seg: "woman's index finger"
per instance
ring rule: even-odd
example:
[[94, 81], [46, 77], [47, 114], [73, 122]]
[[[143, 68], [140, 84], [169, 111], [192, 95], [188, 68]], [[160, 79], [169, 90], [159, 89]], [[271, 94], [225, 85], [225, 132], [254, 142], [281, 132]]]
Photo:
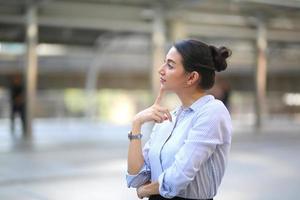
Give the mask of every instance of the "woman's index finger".
[[160, 104], [163, 97], [164, 91], [162, 88], [162, 86], [159, 91], [159, 93], [156, 99], [154, 104], [160, 105], [158, 104]]

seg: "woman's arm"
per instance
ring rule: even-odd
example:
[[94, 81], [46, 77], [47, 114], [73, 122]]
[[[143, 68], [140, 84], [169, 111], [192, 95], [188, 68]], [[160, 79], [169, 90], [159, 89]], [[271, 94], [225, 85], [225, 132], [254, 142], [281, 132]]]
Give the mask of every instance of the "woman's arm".
[[[154, 104], [150, 107], [138, 113], [134, 118], [132, 125], [132, 133], [133, 135], [142, 133], [141, 132], [141, 127], [145, 122], [154, 121], [157, 123], [161, 123], [166, 120], [170, 120], [171, 122], [172, 118], [171, 115], [168, 109], [164, 108], [159, 105], [162, 98], [164, 92], [161, 88], [159, 94], [156, 99]], [[142, 147], [141, 140], [139, 139], [134, 139], [130, 141], [128, 152], [128, 173], [132, 175], [137, 174], [140, 170], [144, 163], [144, 160], [142, 152]]]
[[[128, 173], [132, 175], [137, 174], [140, 170], [143, 165], [144, 161], [144, 159], [142, 153], [142, 147], [141, 140], [139, 139], [134, 139], [130, 141], [128, 151]], [[141, 132], [141, 124], [135, 121], [134, 120], [132, 127], [132, 134], [140, 134]]]

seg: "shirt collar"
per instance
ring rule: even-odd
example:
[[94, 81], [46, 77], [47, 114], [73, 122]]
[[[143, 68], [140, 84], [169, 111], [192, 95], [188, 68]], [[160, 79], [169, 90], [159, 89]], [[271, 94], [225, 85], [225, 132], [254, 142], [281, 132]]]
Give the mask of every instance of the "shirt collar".
[[205, 104], [209, 101], [215, 99], [214, 96], [210, 95], [206, 95], [204, 96], [203, 96], [196, 100], [193, 104], [188, 107], [186, 107], [180, 106], [175, 109], [173, 113], [174, 113], [175, 116], [182, 111], [195, 111], [199, 109]]
[[214, 98], [215, 100], [214, 96], [210, 95], [206, 95], [201, 97], [193, 103], [189, 108], [190, 108], [194, 111], [198, 110], [199, 109], [205, 104], [209, 101], [213, 100]]
[[186, 108], [182, 108], [185, 110], [190, 110], [195, 111], [199, 109], [205, 104], [209, 101], [214, 99], [214, 96], [210, 95], [206, 95], [204, 96], [203, 96], [196, 100], [193, 104]]

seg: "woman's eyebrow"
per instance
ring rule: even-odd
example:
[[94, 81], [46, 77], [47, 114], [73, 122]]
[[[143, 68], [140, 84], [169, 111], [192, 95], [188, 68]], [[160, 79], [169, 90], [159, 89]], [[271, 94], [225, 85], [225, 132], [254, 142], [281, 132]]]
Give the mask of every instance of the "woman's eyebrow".
[[175, 64], [177, 63], [171, 59], [167, 59], [167, 62], [171, 62]]

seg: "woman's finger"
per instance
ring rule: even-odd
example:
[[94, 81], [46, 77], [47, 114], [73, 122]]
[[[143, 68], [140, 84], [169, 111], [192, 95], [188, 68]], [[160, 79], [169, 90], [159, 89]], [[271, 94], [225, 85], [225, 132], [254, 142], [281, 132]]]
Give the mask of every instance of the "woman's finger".
[[152, 115], [153, 120], [157, 123], [161, 123], [165, 120], [163, 120], [163, 116], [158, 115], [160, 114], [153, 113], [153, 117]]
[[158, 116], [159, 116], [162, 121], [162, 122], [169, 119], [170, 121], [170, 118], [167, 113], [159, 111], [154, 111], [154, 113]]
[[159, 92], [159, 93], [156, 99], [154, 104], [159, 105], [161, 102], [164, 92], [163, 88], [161, 86]]
[[154, 111], [153, 111], [155, 115], [159, 116], [160, 118], [164, 119], [165, 115], [165, 113], [161, 111], [156, 110]]
[[165, 114], [166, 114], [170, 122], [172, 122], [172, 116], [169, 111], [168, 109]]
[[156, 109], [161, 112], [162, 112], [167, 115], [168, 118], [171, 123], [172, 121], [172, 116], [169, 111], [168, 109], [158, 106], [156, 106]]

